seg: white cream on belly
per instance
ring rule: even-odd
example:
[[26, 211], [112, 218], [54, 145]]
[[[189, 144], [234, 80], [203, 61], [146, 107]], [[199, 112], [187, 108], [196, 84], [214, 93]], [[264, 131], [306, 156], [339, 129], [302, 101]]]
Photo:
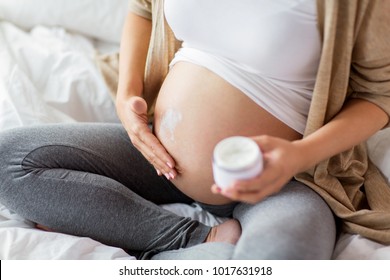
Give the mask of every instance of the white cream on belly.
[[166, 110], [162, 116], [160, 126], [160, 133], [162, 138], [175, 142], [175, 130], [178, 124], [181, 122], [182, 118], [182, 114], [177, 110], [170, 108]]

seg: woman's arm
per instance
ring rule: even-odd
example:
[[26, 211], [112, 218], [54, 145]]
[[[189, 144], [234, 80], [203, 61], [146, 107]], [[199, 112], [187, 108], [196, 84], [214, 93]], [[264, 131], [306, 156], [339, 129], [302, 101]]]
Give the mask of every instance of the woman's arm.
[[[129, 12], [126, 18], [123, 29], [122, 34], [120, 50], [119, 75], [117, 98], [118, 104], [122, 101], [126, 100], [130, 97], [135, 96], [142, 96], [143, 84], [146, 59], [149, 46], [152, 25], [151, 21], [147, 19], [130, 12]], [[119, 111], [123, 107], [119, 106]]]
[[361, 99], [351, 99], [337, 115], [335, 118], [316, 132], [301, 140], [295, 144], [302, 147], [300, 148], [311, 156], [306, 161], [306, 166], [303, 166], [300, 171], [304, 171], [325, 159], [342, 152], [355, 146], [366, 140], [371, 136], [384, 127], [388, 123], [389, 119], [388, 115], [378, 106], [368, 101]]
[[388, 115], [380, 108], [376, 105], [367, 101], [360, 99], [352, 99], [346, 103], [344, 107], [331, 121], [315, 132], [303, 139], [291, 142], [282, 139], [266, 136], [253, 137], [259, 145], [264, 155], [265, 164], [263, 172], [257, 177], [251, 180], [245, 181], [238, 181], [230, 188], [226, 190], [220, 190], [215, 184], [212, 189], [216, 193], [220, 193], [234, 200], [242, 201], [250, 203], [255, 203], [279, 191], [293, 176], [314, 166], [322, 161], [346, 150], [364, 141], [387, 124], [389, 120]]
[[146, 61], [152, 29], [152, 24], [150, 20], [129, 12], [124, 25], [120, 50], [119, 78], [116, 102], [117, 113], [133, 144], [156, 169], [159, 175], [164, 174], [169, 179], [175, 177], [177, 173], [174, 168], [175, 162], [152, 132], [148, 125], [147, 109], [147, 105], [145, 101], [142, 97], [144, 76]]

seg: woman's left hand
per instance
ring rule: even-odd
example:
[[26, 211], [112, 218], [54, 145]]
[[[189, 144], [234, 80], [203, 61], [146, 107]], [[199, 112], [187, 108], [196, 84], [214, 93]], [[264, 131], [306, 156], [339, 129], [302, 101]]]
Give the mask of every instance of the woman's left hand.
[[296, 174], [304, 170], [304, 168], [307, 164], [305, 159], [307, 155], [302, 150], [296, 143], [300, 141], [292, 142], [279, 138], [268, 136], [260, 136], [251, 138], [256, 141], [262, 151], [264, 164], [262, 173], [253, 179], [248, 180], [236, 181], [231, 187], [224, 189], [219, 188], [216, 184], [212, 186], [212, 191], [225, 196], [233, 200], [251, 203], [256, 203], [271, 195], [280, 191], [285, 184]]
[[225, 190], [220, 190], [215, 184], [212, 188], [213, 192], [221, 194], [234, 200], [251, 203], [255, 203], [277, 192], [295, 175], [308, 169], [322, 161], [351, 148], [356, 145], [365, 141], [389, 123], [389, 115], [380, 107], [372, 102], [357, 98], [353, 98], [347, 101], [342, 110], [327, 123], [323, 126], [303, 139], [291, 142], [279, 138], [268, 136], [261, 136], [252, 138], [258, 143], [263, 153], [264, 163], [264, 168], [262, 173], [254, 179], [245, 181], [238, 181], [229, 188]]

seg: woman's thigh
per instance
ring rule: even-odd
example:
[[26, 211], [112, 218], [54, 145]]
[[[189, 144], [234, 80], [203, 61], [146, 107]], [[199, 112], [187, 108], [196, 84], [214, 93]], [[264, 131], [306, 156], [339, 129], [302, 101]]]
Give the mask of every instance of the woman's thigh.
[[99, 181], [102, 176], [112, 179], [127, 187], [144, 198], [158, 204], [176, 202], [192, 202], [188, 198], [174, 187], [165, 177], [157, 176], [156, 170], [152, 166], [132, 144], [124, 128], [119, 124], [62, 124], [58, 125], [47, 125], [19, 128], [0, 134], [0, 145], [2, 160], [0, 165], [2, 172], [8, 172], [2, 178], [14, 179], [29, 174], [52, 176], [66, 180], [79, 180], [81, 174], [74, 171], [80, 171], [86, 180]]
[[100, 124], [73, 124], [71, 125], [50, 125], [10, 130], [0, 134], [0, 202], [12, 210], [26, 218], [60, 232], [89, 237], [110, 245], [141, 251], [176, 249], [204, 239], [210, 229], [186, 218], [180, 217], [159, 207], [155, 203], [193, 202], [179, 191], [164, 177], [158, 176], [155, 170], [131, 144], [124, 129], [120, 125]]
[[279, 193], [269, 197], [263, 201], [254, 205], [243, 204], [239, 204], [234, 211], [234, 217], [240, 221], [242, 228], [242, 235], [236, 247], [233, 257], [235, 259], [330, 259], [333, 251], [336, 237], [336, 226], [334, 217], [330, 209], [320, 196], [308, 187], [303, 184], [296, 181], [291, 181]]

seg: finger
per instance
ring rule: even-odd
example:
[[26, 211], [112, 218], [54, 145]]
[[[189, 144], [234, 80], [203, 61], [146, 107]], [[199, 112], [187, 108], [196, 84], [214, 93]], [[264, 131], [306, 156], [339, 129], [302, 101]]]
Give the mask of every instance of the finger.
[[161, 177], [162, 173], [160, 170], [156, 169], [156, 171], [159, 177], [160, 175]]
[[176, 171], [174, 170], [168, 170], [167, 167], [164, 166], [163, 162], [158, 159], [154, 154], [151, 154], [147, 152], [145, 152], [145, 149], [141, 148], [139, 149], [147, 161], [157, 170], [157, 174], [160, 176], [163, 175], [169, 180], [174, 179], [177, 175]]
[[245, 192], [256, 191], [262, 187], [263, 186], [265, 186], [273, 184], [279, 179], [277, 175], [270, 172], [272, 174], [263, 174], [253, 179], [247, 180], [237, 181], [232, 185], [232, 189], [233, 189], [240, 192]]
[[175, 163], [174, 159], [172, 158], [165, 148], [154, 134], [150, 133], [144, 135], [145, 139], [141, 139], [143, 143], [145, 143], [151, 151], [153, 155], [157, 157], [163, 164], [167, 168], [166, 171], [168, 171], [174, 169]]
[[[161, 152], [159, 153], [161, 154], [156, 153], [156, 147], [152, 145], [150, 145], [148, 141], [147, 144], [143, 142], [139, 139], [138, 139], [134, 141], [137, 148], [149, 162], [153, 165], [155, 169], [159, 171], [167, 177], [167, 179], [172, 179], [177, 176], [177, 174], [175, 170], [169, 167], [167, 163], [162, 159]], [[154, 144], [157, 145], [159, 144]]]
[[257, 202], [262, 200], [262, 194], [258, 192], [252, 192], [242, 193], [231, 191], [233, 192], [224, 193], [223, 191], [221, 194], [234, 201], [237, 201], [252, 204], [257, 203]]
[[253, 204], [265, 199], [267, 197], [276, 193], [280, 191], [281, 187], [285, 184], [283, 180], [279, 180], [274, 183], [275, 184], [268, 185], [259, 189], [255, 191], [240, 191], [233, 189], [221, 190], [221, 194], [233, 200], [238, 201], [244, 202], [248, 203]]
[[173, 158], [169, 154], [160, 142], [155, 136], [155, 135], [151, 133], [149, 129], [143, 130], [143, 132], [139, 132], [138, 136], [134, 137], [134, 143], [147, 160], [158, 170], [168, 178], [174, 179], [177, 175], [177, 172], [174, 167], [175, 167], [175, 162]]
[[263, 153], [268, 151], [272, 149], [273, 148], [273, 144], [272, 139], [273, 137], [267, 135], [263, 135], [261, 136], [253, 137], [253, 140], [259, 145], [260, 149]]
[[137, 97], [133, 97], [131, 104], [130, 102], [130, 107], [132, 111], [138, 115], [142, 115], [147, 114], [147, 104], [145, 100], [143, 98], [139, 97], [135, 96]]
[[222, 189], [218, 186], [215, 184], [213, 184], [211, 188], [212, 193], [217, 194], [221, 194]]
[[239, 201], [252, 204], [257, 202], [265, 198], [265, 194], [261, 192], [257, 191], [243, 192], [238, 191], [231, 188], [229, 189], [223, 189], [214, 184], [211, 188], [212, 193], [222, 195], [234, 201]]
[[240, 192], [232, 188], [222, 188], [218, 186], [215, 184], [213, 184], [211, 188], [212, 193], [222, 195], [232, 200], [239, 201], [248, 202], [251, 200], [255, 200], [254, 195], [256, 195], [256, 192], [249, 192], [241, 194]]
[[147, 104], [145, 100], [140, 97], [136, 96], [131, 98], [130, 108], [133, 113], [139, 118], [139, 121], [132, 124], [132, 128], [130, 129], [131, 137], [133, 143], [137, 148], [144, 156], [156, 169], [158, 174], [164, 174], [168, 179], [172, 179], [178, 175], [174, 167], [175, 166], [175, 162], [160, 142], [151, 131], [147, 123]]

